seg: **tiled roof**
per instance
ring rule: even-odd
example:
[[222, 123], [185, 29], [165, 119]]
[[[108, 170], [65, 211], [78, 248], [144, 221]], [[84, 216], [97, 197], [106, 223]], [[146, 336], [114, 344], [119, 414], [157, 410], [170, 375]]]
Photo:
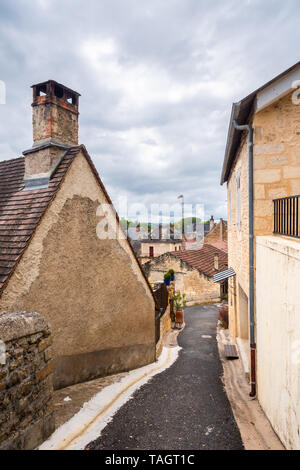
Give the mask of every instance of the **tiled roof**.
[[[25, 166], [24, 157], [9, 160], [0, 162], [0, 292], [2, 291], [26, 248], [51, 201], [55, 196], [74, 158], [82, 151], [109, 204], [113, 204], [84, 145], [80, 145], [72, 148], [67, 151], [51, 178], [49, 188], [23, 191], [24, 185], [23, 181]], [[138, 261], [137, 262], [138, 266], [153, 297], [152, 289]], [[136, 257], [134, 251], [129, 243], [132, 253]]]
[[[197, 269], [207, 276], [211, 277], [218, 272], [225, 270], [228, 266], [228, 257], [226, 252], [206, 243], [201, 249], [197, 250], [191, 250], [171, 252], [169, 254], [175, 256], [188, 264], [193, 267]], [[214, 255], [217, 253], [219, 256], [219, 270], [214, 270]]]
[[9, 277], [12, 273], [50, 202], [55, 195], [72, 161], [79, 151], [81, 147], [74, 147], [67, 151], [52, 177], [48, 188], [22, 191], [24, 187], [23, 179], [25, 166], [23, 157], [0, 162], [0, 290], [2, 290]]

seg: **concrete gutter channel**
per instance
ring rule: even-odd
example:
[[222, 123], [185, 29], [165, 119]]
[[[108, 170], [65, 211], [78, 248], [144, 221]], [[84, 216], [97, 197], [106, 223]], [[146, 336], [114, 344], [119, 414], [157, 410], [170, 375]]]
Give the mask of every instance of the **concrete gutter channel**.
[[124, 405], [132, 396], [134, 392], [149, 381], [154, 376], [162, 372], [168, 368], [176, 361], [180, 348], [177, 343], [176, 338], [179, 332], [175, 330], [168, 333], [164, 339], [164, 346], [161, 354], [159, 358], [156, 362], [121, 375], [117, 380], [110, 385], [105, 387], [87, 402], [83, 404], [82, 408], [70, 419], [59, 427], [39, 448], [39, 450], [83, 450], [87, 444], [98, 437], [104, 428], [111, 420], [120, 407]]

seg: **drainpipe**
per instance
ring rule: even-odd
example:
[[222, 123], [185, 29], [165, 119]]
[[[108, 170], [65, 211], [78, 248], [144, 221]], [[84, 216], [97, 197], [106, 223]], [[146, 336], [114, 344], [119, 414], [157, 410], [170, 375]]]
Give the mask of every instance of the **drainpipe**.
[[235, 129], [248, 132], [248, 144], [249, 152], [248, 156], [249, 178], [249, 254], [249, 292], [250, 296], [249, 300], [250, 316], [250, 340], [251, 362], [251, 388], [250, 397], [256, 397], [256, 345], [255, 340], [254, 317], [254, 242], [253, 219], [253, 128], [249, 125], [238, 125], [236, 121], [233, 122]]

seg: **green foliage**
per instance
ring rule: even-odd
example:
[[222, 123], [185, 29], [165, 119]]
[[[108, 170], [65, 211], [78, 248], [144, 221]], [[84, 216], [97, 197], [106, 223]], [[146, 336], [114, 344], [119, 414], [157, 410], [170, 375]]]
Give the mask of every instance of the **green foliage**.
[[164, 275], [164, 279], [170, 279], [171, 277], [171, 275], [169, 271]]
[[175, 227], [179, 230], [180, 230], [182, 226], [182, 222], [184, 219], [184, 223], [186, 227], [187, 227], [193, 224], [200, 223], [202, 222], [200, 218], [192, 217], [187, 217], [183, 219], [181, 219], [175, 223]]
[[127, 231], [132, 224], [133, 226], [132, 222], [129, 221], [124, 218], [121, 218], [121, 221], [120, 221], [123, 227], [125, 227], [125, 228]]
[[181, 310], [182, 308], [186, 307], [186, 294], [181, 294], [179, 290], [178, 293], [173, 296], [172, 299], [174, 301], [175, 305], [175, 309], [177, 310]]

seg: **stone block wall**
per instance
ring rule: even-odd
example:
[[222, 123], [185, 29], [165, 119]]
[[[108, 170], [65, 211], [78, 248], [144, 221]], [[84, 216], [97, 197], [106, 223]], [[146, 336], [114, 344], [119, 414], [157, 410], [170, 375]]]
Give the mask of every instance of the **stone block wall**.
[[289, 94], [278, 102], [255, 115], [253, 124], [255, 133], [254, 138], [254, 219], [255, 235], [268, 235], [273, 233], [273, 199], [300, 194], [300, 105], [293, 104], [292, 95]]
[[[292, 101], [291, 93], [274, 104], [254, 115], [253, 121], [254, 139], [254, 236], [263, 235], [273, 235], [273, 199], [300, 194], [300, 105], [295, 105]], [[228, 250], [229, 256], [228, 263], [237, 273], [236, 279], [229, 280], [229, 289], [230, 332], [233, 337], [240, 335], [240, 295], [241, 289], [249, 299], [249, 222], [248, 163], [248, 146], [246, 133], [244, 133], [227, 185], [228, 215]], [[237, 190], [236, 177], [239, 170], [241, 177], [241, 229], [237, 228]]]
[[0, 449], [9, 450], [25, 450], [34, 449], [51, 435], [55, 428], [52, 398], [53, 394], [53, 367], [51, 345], [52, 341], [51, 334], [47, 320], [39, 314], [30, 312], [0, 312], [0, 338], [2, 347], [0, 361]]

